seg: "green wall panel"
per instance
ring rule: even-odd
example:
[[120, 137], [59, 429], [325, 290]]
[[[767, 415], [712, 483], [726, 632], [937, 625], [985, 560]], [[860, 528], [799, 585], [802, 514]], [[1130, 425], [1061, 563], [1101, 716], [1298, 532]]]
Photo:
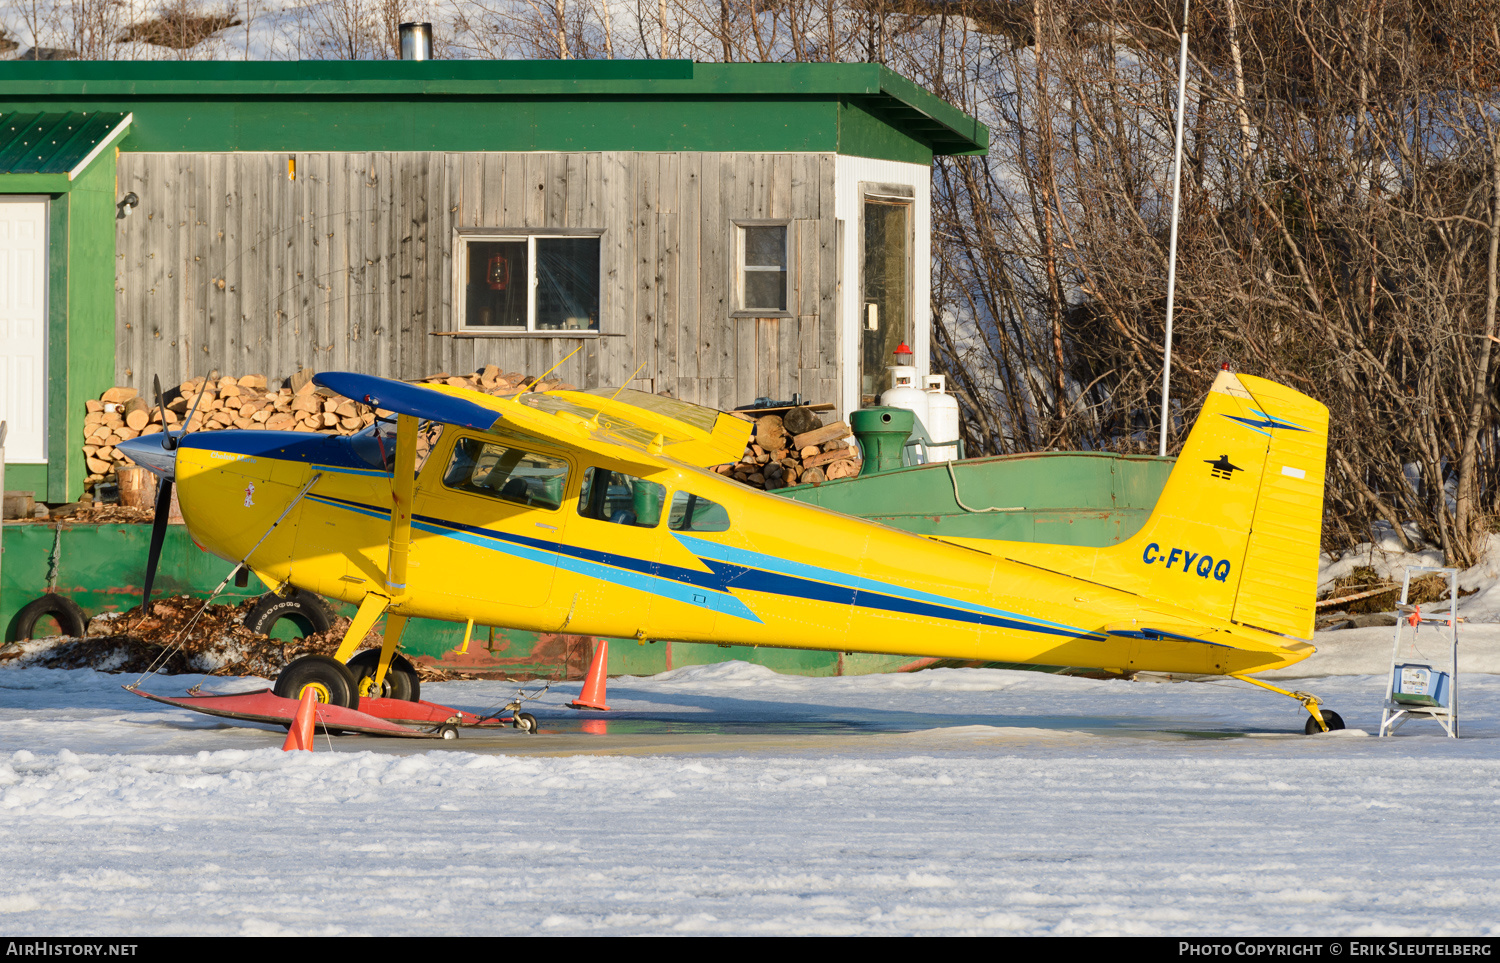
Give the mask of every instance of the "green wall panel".
[[58, 423], [66, 423], [66, 436], [60, 440], [53, 431], [50, 443], [61, 446], [57, 459], [66, 470], [66, 478], [57, 477], [48, 501], [74, 501], [82, 494], [87, 469], [82, 448], [86, 400], [96, 399], [113, 384], [115, 353], [115, 208], [116, 168], [113, 149], [108, 149], [75, 182], [68, 196], [68, 250], [66, 362], [64, 411]]
[[69, 439], [76, 437], [67, 433], [71, 420], [68, 405], [68, 367], [69, 265], [68, 246], [71, 240], [71, 202], [68, 193], [52, 196], [49, 205], [48, 263], [47, 426], [47, 480], [43, 490], [36, 491], [38, 501], [66, 501], [66, 473], [69, 455]]
[[10, 491], [31, 491], [36, 499], [44, 501], [44, 496], [47, 486], [47, 465], [29, 464], [12, 464], [8, 463], [5, 468], [4, 489]]

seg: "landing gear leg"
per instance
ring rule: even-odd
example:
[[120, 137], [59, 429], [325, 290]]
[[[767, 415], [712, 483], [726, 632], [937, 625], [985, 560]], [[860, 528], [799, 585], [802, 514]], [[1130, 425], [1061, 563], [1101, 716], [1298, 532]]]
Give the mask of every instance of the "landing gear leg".
[[1262, 681], [1243, 675], [1232, 674], [1231, 677], [1288, 697], [1297, 700], [1311, 715], [1305, 727], [1306, 735], [1345, 729], [1344, 723], [1341, 717], [1331, 710], [1324, 711], [1320, 708], [1321, 702], [1318, 697], [1308, 692], [1285, 690]]

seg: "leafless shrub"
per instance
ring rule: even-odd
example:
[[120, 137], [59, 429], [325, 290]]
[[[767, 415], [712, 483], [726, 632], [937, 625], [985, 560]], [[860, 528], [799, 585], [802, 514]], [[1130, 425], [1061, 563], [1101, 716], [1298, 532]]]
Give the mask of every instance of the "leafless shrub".
[[118, 42], [140, 42], [184, 51], [196, 46], [215, 33], [228, 27], [239, 25], [243, 22], [230, 11], [213, 13], [201, 11], [194, 0], [175, 0], [155, 17], [130, 26], [117, 38]]

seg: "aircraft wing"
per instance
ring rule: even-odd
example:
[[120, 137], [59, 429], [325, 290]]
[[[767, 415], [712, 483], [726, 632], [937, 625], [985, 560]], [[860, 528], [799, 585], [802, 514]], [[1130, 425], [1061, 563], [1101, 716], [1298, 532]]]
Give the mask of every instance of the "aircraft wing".
[[499, 412], [466, 399], [440, 395], [426, 387], [376, 376], [347, 372], [328, 372], [314, 375], [313, 382], [339, 394], [372, 407], [429, 420], [481, 430], [489, 430], [501, 416]]
[[520, 405], [566, 419], [582, 418], [590, 424], [599, 439], [658, 454], [699, 468], [738, 461], [753, 431], [752, 423], [711, 408], [630, 389], [605, 389], [585, 391], [559, 391], [523, 394], [514, 399]]
[[417, 385], [359, 373], [329, 372], [314, 376], [314, 382], [349, 398], [399, 414], [481, 430], [495, 430], [502, 421], [509, 429], [627, 462], [644, 474], [662, 468], [655, 455], [700, 468], [739, 460], [752, 431], [751, 423], [713, 409], [630, 390], [527, 392], [511, 398], [501, 398], [443, 384]]

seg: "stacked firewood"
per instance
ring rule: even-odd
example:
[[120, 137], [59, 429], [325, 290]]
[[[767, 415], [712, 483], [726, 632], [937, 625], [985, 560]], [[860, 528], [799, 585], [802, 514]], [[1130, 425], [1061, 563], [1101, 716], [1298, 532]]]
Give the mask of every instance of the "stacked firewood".
[[818, 414], [806, 406], [787, 409], [784, 415], [769, 414], [758, 417], [740, 411], [735, 414], [755, 423], [754, 433], [739, 463], [718, 467], [718, 471], [752, 487], [770, 490], [855, 476], [860, 469], [860, 453], [847, 424], [841, 421], [825, 426]]
[[[115, 387], [104, 392], [100, 399], [87, 401], [83, 448], [87, 464], [86, 487], [91, 489], [129, 461], [116, 446], [130, 438], [186, 427], [190, 431], [236, 428], [350, 434], [371, 425], [377, 415], [371, 409], [313, 384], [310, 371], [302, 371], [273, 389], [264, 375], [196, 377], [163, 392], [166, 410], [131, 387]], [[531, 387], [536, 379], [490, 366], [462, 378], [443, 372], [418, 380], [423, 383], [443, 383], [499, 396], [511, 396]], [[569, 389], [573, 386], [549, 379], [536, 386], [537, 390]]]

